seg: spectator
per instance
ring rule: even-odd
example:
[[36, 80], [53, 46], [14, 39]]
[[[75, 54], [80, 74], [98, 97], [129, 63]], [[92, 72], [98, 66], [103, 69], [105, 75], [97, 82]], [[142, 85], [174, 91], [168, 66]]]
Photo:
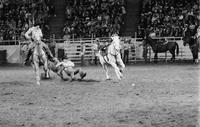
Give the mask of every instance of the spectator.
[[[93, 34], [93, 37], [108, 36], [113, 32], [118, 32], [119, 34], [120, 29], [120, 25], [124, 23], [124, 18], [123, 18], [126, 13], [123, 0], [115, 0], [117, 1], [109, 0], [102, 0], [101, 2], [98, 0], [89, 0], [81, 1], [75, 0], [73, 4], [68, 4], [66, 7], [66, 19], [67, 19], [65, 27], [63, 29], [64, 34], [70, 34], [72, 38], [72, 34], [75, 37], [92, 37]], [[76, 29], [72, 32], [71, 28]]]
[[3, 39], [6, 40], [18, 39], [22, 31], [24, 26], [27, 27], [31, 27], [34, 21], [34, 19], [38, 20], [43, 24], [45, 25], [46, 20], [47, 22], [49, 8], [46, 2], [48, 2], [48, 0], [42, 0], [38, 1], [34, 0], [23, 0], [25, 1], [15, 0], [10, 1], [8, 0], [1, 0], [0, 3], [0, 13], [4, 15], [1, 15], [0, 24], [0, 29], [2, 30], [3, 34]]
[[144, 3], [141, 15], [140, 23], [139, 24], [140, 28], [138, 30], [138, 35], [142, 34], [141, 33], [141, 29], [142, 29], [146, 30], [148, 26], [153, 27], [155, 31], [159, 31], [157, 33], [158, 36], [182, 36], [183, 31], [185, 22], [187, 24], [197, 24], [199, 21], [198, 17], [199, 13], [198, 2], [197, 0], [149, 0], [145, 0]]

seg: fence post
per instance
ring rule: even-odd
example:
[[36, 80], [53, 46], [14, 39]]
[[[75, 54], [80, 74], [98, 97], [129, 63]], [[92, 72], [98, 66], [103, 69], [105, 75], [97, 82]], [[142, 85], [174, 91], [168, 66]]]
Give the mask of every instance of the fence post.
[[149, 51], [148, 49], [149, 53], [149, 62], [151, 62], [151, 49], [148, 45], [148, 47]]
[[134, 39], [135, 47], [134, 45], [135, 49], [134, 52], [135, 56], [134, 58], [134, 62], [135, 64], [137, 60], [136, 56], [137, 50], [136, 52], [137, 46], [136, 37], [136, 35]]
[[84, 49], [83, 43], [81, 38], [80, 37], [81, 50], [81, 55], [80, 53], [81, 57], [80, 55], [81, 59], [81, 66], [83, 66], [84, 62], [84, 51], [83, 47]]
[[167, 50], [165, 53], [165, 61], [167, 64]]
[[23, 63], [21, 51], [21, 42], [20, 40], [18, 45], [19, 49], [20, 61], [21, 65]]
[[136, 37], [137, 39], [137, 33], [135, 31], [135, 33], [134, 37], [135, 35], [134, 39], [135, 47], [134, 45], [135, 49], [134, 52], [135, 56], [134, 59], [134, 63], [136, 63], [136, 51], [137, 47], [136, 42], [137, 44], [136, 40], [137, 42]]
[[53, 44], [55, 41], [55, 57], [58, 58], [58, 49], [57, 44], [55, 38], [55, 34], [51, 35], [54, 36], [52, 38]]
[[92, 65], [94, 62], [95, 54], [93, 48], [94, 40], [93, 42], [94, 38], [94, 35], [92, 33], [91, 44], [92, 56]]

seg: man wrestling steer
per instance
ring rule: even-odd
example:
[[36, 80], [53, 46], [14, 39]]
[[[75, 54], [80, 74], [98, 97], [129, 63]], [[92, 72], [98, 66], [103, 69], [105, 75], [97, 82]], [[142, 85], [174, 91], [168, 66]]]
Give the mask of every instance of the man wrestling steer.
[[62, 61], [61, 62], [56, 59], [55, 58], [55, 62], [53, 62], [49, 63], [49, 68], [54, 72], [60, 77], [62, 77], [60, 78], [64, 80], [67, 78], [63, 76], [64, 73], [68, 76], [70, 81], [72, 81], [76, 79], [75, 75], [76, 76], [78, 73], [81, 81], [86, 75], [86, 72], [82, 71], [83, 70], [79, 68], [75, 68], [75, 64], [70, 60], [69, 61], [68, 57], [64, 57]]

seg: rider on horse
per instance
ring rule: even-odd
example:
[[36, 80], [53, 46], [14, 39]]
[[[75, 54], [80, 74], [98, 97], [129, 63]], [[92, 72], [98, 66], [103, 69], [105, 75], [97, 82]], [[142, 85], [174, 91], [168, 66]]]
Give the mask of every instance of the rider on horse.
[[35, 23], [33, 27], [29, 28], [28, 30], [25, 34], [26, 39], [31, 40], [32, 40], [30, 44], [28, 46], [28, 51], [24, 64], [27, 65], [29, 59], [32, 54], [33, 51], [32, 51], [34, 48], [36, 43], [39, 42], [40, 42], [47, 55], [50, 61], [51, 60], [53, 62], [54, 62], [54, 58], [52, 54], [47, 45], [43, 42], [42, 41], [43, 33], [42, 35], [42, 30], [40, 28], [40, 24]]
[[99, 38], [96, 38], [95, 40], [97, 45], [98, 45], [99, 50], [100, 50], [102, 55], [104, 56], [107, 55], [107, 49], [110, 44], [106, 41], [104, 44], [101, 44]]

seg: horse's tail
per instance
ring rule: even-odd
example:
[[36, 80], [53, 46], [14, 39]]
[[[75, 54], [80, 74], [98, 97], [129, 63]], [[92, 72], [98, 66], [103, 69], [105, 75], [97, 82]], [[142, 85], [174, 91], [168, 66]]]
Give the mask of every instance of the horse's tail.
[[177, 42], [176, 41], [176, 45], [177, 51], [176, 49], [177, 56], [179, 53], [179, 46]]

